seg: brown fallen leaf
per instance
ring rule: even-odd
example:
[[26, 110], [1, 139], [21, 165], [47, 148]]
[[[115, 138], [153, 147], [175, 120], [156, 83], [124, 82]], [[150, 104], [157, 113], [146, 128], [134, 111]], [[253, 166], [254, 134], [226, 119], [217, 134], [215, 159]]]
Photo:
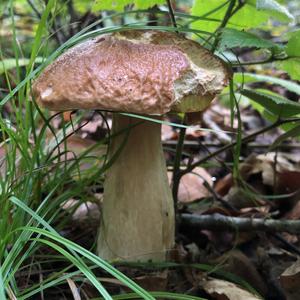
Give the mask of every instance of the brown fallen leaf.
[[[287, 177], [287, 172], [291, 172], [300, 173], [300, 159], [295, 155], [286, 153], [278, 152], [277, 154], [274, 152], [269, 152], [269, 153], [257, 155], [253, 155], [249, 156], [243, 164], [241, 164], [241, 174], [245, 180], [251, 175], [261, 173], [263, 181], [263, 183], [270, 186], [274, 186], [274, 180], [276, 180], [278, 185], [280, 183], [274, 174], [276, 164], [276, 172], [279, 174], [283, 174], [282, 179], [283, 180]], [[292, 175], [296, 176], [295, 174]]]
[[262, 298], [247, 291], [235, 284], [224, 280], [211, 278], [208, 277], [207, 279], [202, 281], [201, 284], [202, 288], [214, 299], [219, 300], [261, 300]]
[[[64, 154], [65, 148], [64, 150], [64, 145], [60, 145], [60, 152], [63, 153], [60, 157], [60, 161], [64, 161], [65, 159], [70, 160], [75, 160], [79, 158], [86, 151], [90, 148], [93, 147], [91, 151], [86, 154], [86, 157], [82, 157], [79, 162], [79, 166], [82, 176], [85, 170], [86, 171], [92, 167], [97, 165], [98, 167], [104, 161], [104, 157], [107, 151], [107, 145], [96, 145], [96, 142], [90, 139], [86, 138], [82, 138], [77, 135], [71, 135], [66, 141], [67, 148], [68, 152]], [[78, 175], [78, 171], [76, 168], [73, 178], [76, 179]], [[58, 151], [55, 152], [58, 154]]]
[[280, 278], [280, 282], [284, 290], [287, 300], [299, 300], [300, 290], [300, 260], [298, 257], [298, 260], [289, 267], [281, 274]]
[[170, 125], [164, 124], [162, 124], [161, 135], [161, 137], [162, 141], [173, 140], [177, 138], [177, 134]]
[[257, 291], [262, 295], [266, 295], [268, 288], [264, 281], [262, 277], [258, 272], [255, 266], [250, 257], [245, 255], [242, 251], [236, 249], [225, 253], [217, 258], [210, 263], [214, 265], [222, 264], [222, 269], [227, 272], [234, 274], [248, 283]]
[[155, 291], [159, 290], [160, 291], [164, 291], [167, 289], [168, 271], [169, 270], [165, 270], [161, 272], [157, 272], [156, 274], [152, 274], [135, 277], [134, 280], [136, 283], [148, 291]]
[[[197, 200], [205, 198], [210, 196], [210, 193], [204, 185], [205, 181], [211, 186], [214, 185], [210, 174], [204, 169], [200, 167], [196, 167], [192, 172], [184, 175], [181, 179], [178, 192], [178, 198], [179, 202], [184, 203], [190, 203]], [[172, 177], [172, 173], [168, 172], [169, 181], [171, 184]]]

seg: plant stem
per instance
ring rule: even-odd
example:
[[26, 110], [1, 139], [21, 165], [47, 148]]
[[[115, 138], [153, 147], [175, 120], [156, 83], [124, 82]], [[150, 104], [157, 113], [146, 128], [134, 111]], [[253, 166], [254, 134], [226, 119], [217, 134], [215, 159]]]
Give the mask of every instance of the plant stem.
[[217, 35], [212, 46], [212, 47], [211, 51], [214, 52], [218, 44], [219, 40], [219, 35], [221, 30], [225, 27], [229, 20], [232, 15], [232, 12], [234, 8], [236, 1], [237, 0], [231, 0], [228, 6], [227, 10], [223, 19], [220, 25], [217, 29], [215, 33], [217, 34]]
[[[179, 139], [176, 147], [176, 151], [174, 164], [173, 175], [173, 183], [172, 192], [174, 204], [175, 217], [177, 212], [178, 195], [178, 191], [181, 177], [180, 174], [180, 165], [184, 143], [185, 138], [186, 128], [181, 128], [180, 130]], [[184, 122], [184, 118], [182, 122], [183, 124]]]
[[177, 25], [175, 17], [174, 12], [172, 5], [171, 0], [167, 0], [167, 3], [170, 17], [173, 27], [177, 28]]

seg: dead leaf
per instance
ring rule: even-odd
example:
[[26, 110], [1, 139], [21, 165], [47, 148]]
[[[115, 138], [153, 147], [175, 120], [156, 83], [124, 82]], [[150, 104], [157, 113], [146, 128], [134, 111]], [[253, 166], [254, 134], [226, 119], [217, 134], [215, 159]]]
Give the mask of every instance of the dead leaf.
[[298, 201], [293, 208], [293, 209], [288, 212], [284, 215], [284, 219], [297, 220], [299, 220], [300, 218], [300, 201]]
[[209, 295], [213, 297], [213, 299], [220, 300], [261, 300], [262, 298], [252, 294], [233, 283], [224, 280], [211, 278], [207, 278], [209, 279], [202, 281], [202, 287]]
[[249, 156], [243, 164], [241, 164], [241, 174], [245, 180], [251, 175], [261, 173], [263, 179], [263, 183], [270, 186], [274, 186], [275, 175], [274, 177], [275, 166], [276, 164], [276, 172], [279, 174], [286, 174], [287, 171], [292, 172], [300, 173], [300, 158], [298, 158], [294, 155], [286, 153], [278, 152], [276, 157], [276, 152], [269, 152], [269, 153], [257, 155], [257, 156], [253, 155]]
[[300, 260], [298, 257], [298, 260], [294, 263], [282, 273], [280, 277], [280, 281], [285, 293], [287, 300], [297, 300], [299, 299], [300, 291]]
[[177, 134], [172, 128], [170, 125], [162, 124], [161, 135], [161, 136], [162, 141], [172, 140], [177, 138]]
[[167, 288], [168, 270], [164, 270], [164, 271], [154, 274], [147, 275], [136, 277], [134, 279], [135, 282], [146, 290], [149, 291], [157, 291], [157, 290], [161, 291], [165, 291]]
[[215, 188], [216, 193], [220, 195], [221, 196], [225, 196], [233, 185], [234, 182], [233, 177], [231, 173], [230, 173], [225, 176], [219, 179], [216, 183], [214, 188]]
[[[210, 174], [204, 169], [200, 167], [196, 167], [192, 172], [184, 175], [181, 179], [178, 192], [178, 198], [179, 202], [184, 203], [190, 203], [196, 200], [202, 199], [210, 196], [210, 192], [207, 189], [204, 184], [205, 180], [210, 186], [214, 185]], [[171, 184], [172, 177], [172, 173], [168, 172], [169, 181]]]
[[[81, 172], [85, 171], [96, 165], [99, 166], [104, 159], [107, 149], [107, 145], [97, 145], [96, 147], [96, 142], [90, 139], [86, 138], [82, 138], [77, 135], [72, 135], [66, 140], [68, 153], [61, 155], [60, 160], [66, 160], [64, 159], [71, 160], [78, 159], [81, 155], [91, 147], [95, 147], [91, 151], [87, 153], [86, 157], [82, 157], [79, 162], [79, 167]], [[78, 169], [75, 170], [73, 178], [76, 179], [78, 175]], [[64, 153], [64, 145], [60, 145], [60, 151]], [[58, 151], [55, 153], [58, 154]]]
[[212, 261], [211, 264], [215, 265], [219, 264], [222, 265], [222, 269], [227, 272], [234, 274], [248, 283], [257, 291], [262, 295], [266, 295], [268, 288], [260, 274], [258, 272], [255, 265], [252, 261], [249, 256], [247, 256], [241, 251], [236, 249], [225, 253], [221, 256]]
[[77, 287], [75, 283], [71, 278], [68, 278], [66, 279], [67, 281], [73, 296], [74, 300], [81, 300], [81, 297]]
[[93, 220], [98, 220], [100, 216], [99, 206], [95, 203], [88, 201], [80, 204], [80, 200], [70, 199], [64, 203], [62, 207], [63, 209], [68, 210], [76, 208], [77, 209], [73, 212], [72, 217], [75, 220], [84, 222], [86, 219]]

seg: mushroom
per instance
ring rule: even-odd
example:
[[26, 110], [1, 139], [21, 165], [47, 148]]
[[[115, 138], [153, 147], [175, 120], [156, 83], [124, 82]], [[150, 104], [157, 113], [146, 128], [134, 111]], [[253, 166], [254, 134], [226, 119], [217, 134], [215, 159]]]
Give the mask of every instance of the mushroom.
[[[67, 51], [46, 68], [33, 84], [32, 93], [39, 103], [52, 110], [92, 109], [148, 115], [159, 119], [163, 115], [171, 111], [178, 112], [188, 112], [203, 111], [213, 99], [228, 83], [230, 73], [223, 62], [197, 43], [178, 34], [153, 30], [128, 30], [104, 35], [83, 42]], [[98, 255], [107, 260], [120, 259], [130, 261], [162, 261], [166, 259], [168, 251], [174, 246], [174, 235], [175, 221], [172, 194], [168, 182], [165, 160], [161, 143], [161, 123], [144, 120], [137, 125], [137, 120], [127, 115], [114, 113], [112, 129], [113, 133], [124, 132], [115, 136], [111, 142], [109, 155], [112, 157], [118, 150], [122, 148], [116, 160], [107, 172], [104, 187], [104, 195], [97, 249]], [[126, 135], [124, 128], [131, 128], [124, 147]]]

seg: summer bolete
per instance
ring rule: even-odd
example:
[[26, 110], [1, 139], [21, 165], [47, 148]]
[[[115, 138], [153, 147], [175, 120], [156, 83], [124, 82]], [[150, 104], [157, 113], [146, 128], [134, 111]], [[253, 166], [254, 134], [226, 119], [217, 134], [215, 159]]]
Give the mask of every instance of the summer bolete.
[[[45, 69], [33, 85], [33, 94], [39, 103], [52, 110], [92, 109], [134, 113], [159, 117], [171, 111], [180, 112], [192, 112], [204, 110], [218, 93], [228, 84], [229, 73], [224, 63], [196, 42], [185, 38], [178, 34], [153, 30], [149, 31], [130, 30], [103, 35], [83, 42], [67, 51]], [[137, 123], [137, 119], [115, 113], [113, 117], [113, 133], [119, 132], [128, 127], [132, 127], [124, 147], [116, 160], [107, 173], [104, 188], [104, 198], [97, 250], [100, 257], [107, 259], [138, 260], [165, 260], [167, 252], [174, 246], [174, 230], [175, 224], [172, 195], [169, 187], [164, 156], [161, 143], [161, 124], [150, 121], [142, 121], [139, 125], [131, 126]], [[117, 135], [111, 142], [110, 151], [111, 157], [121, 147], [126, 133]]]

